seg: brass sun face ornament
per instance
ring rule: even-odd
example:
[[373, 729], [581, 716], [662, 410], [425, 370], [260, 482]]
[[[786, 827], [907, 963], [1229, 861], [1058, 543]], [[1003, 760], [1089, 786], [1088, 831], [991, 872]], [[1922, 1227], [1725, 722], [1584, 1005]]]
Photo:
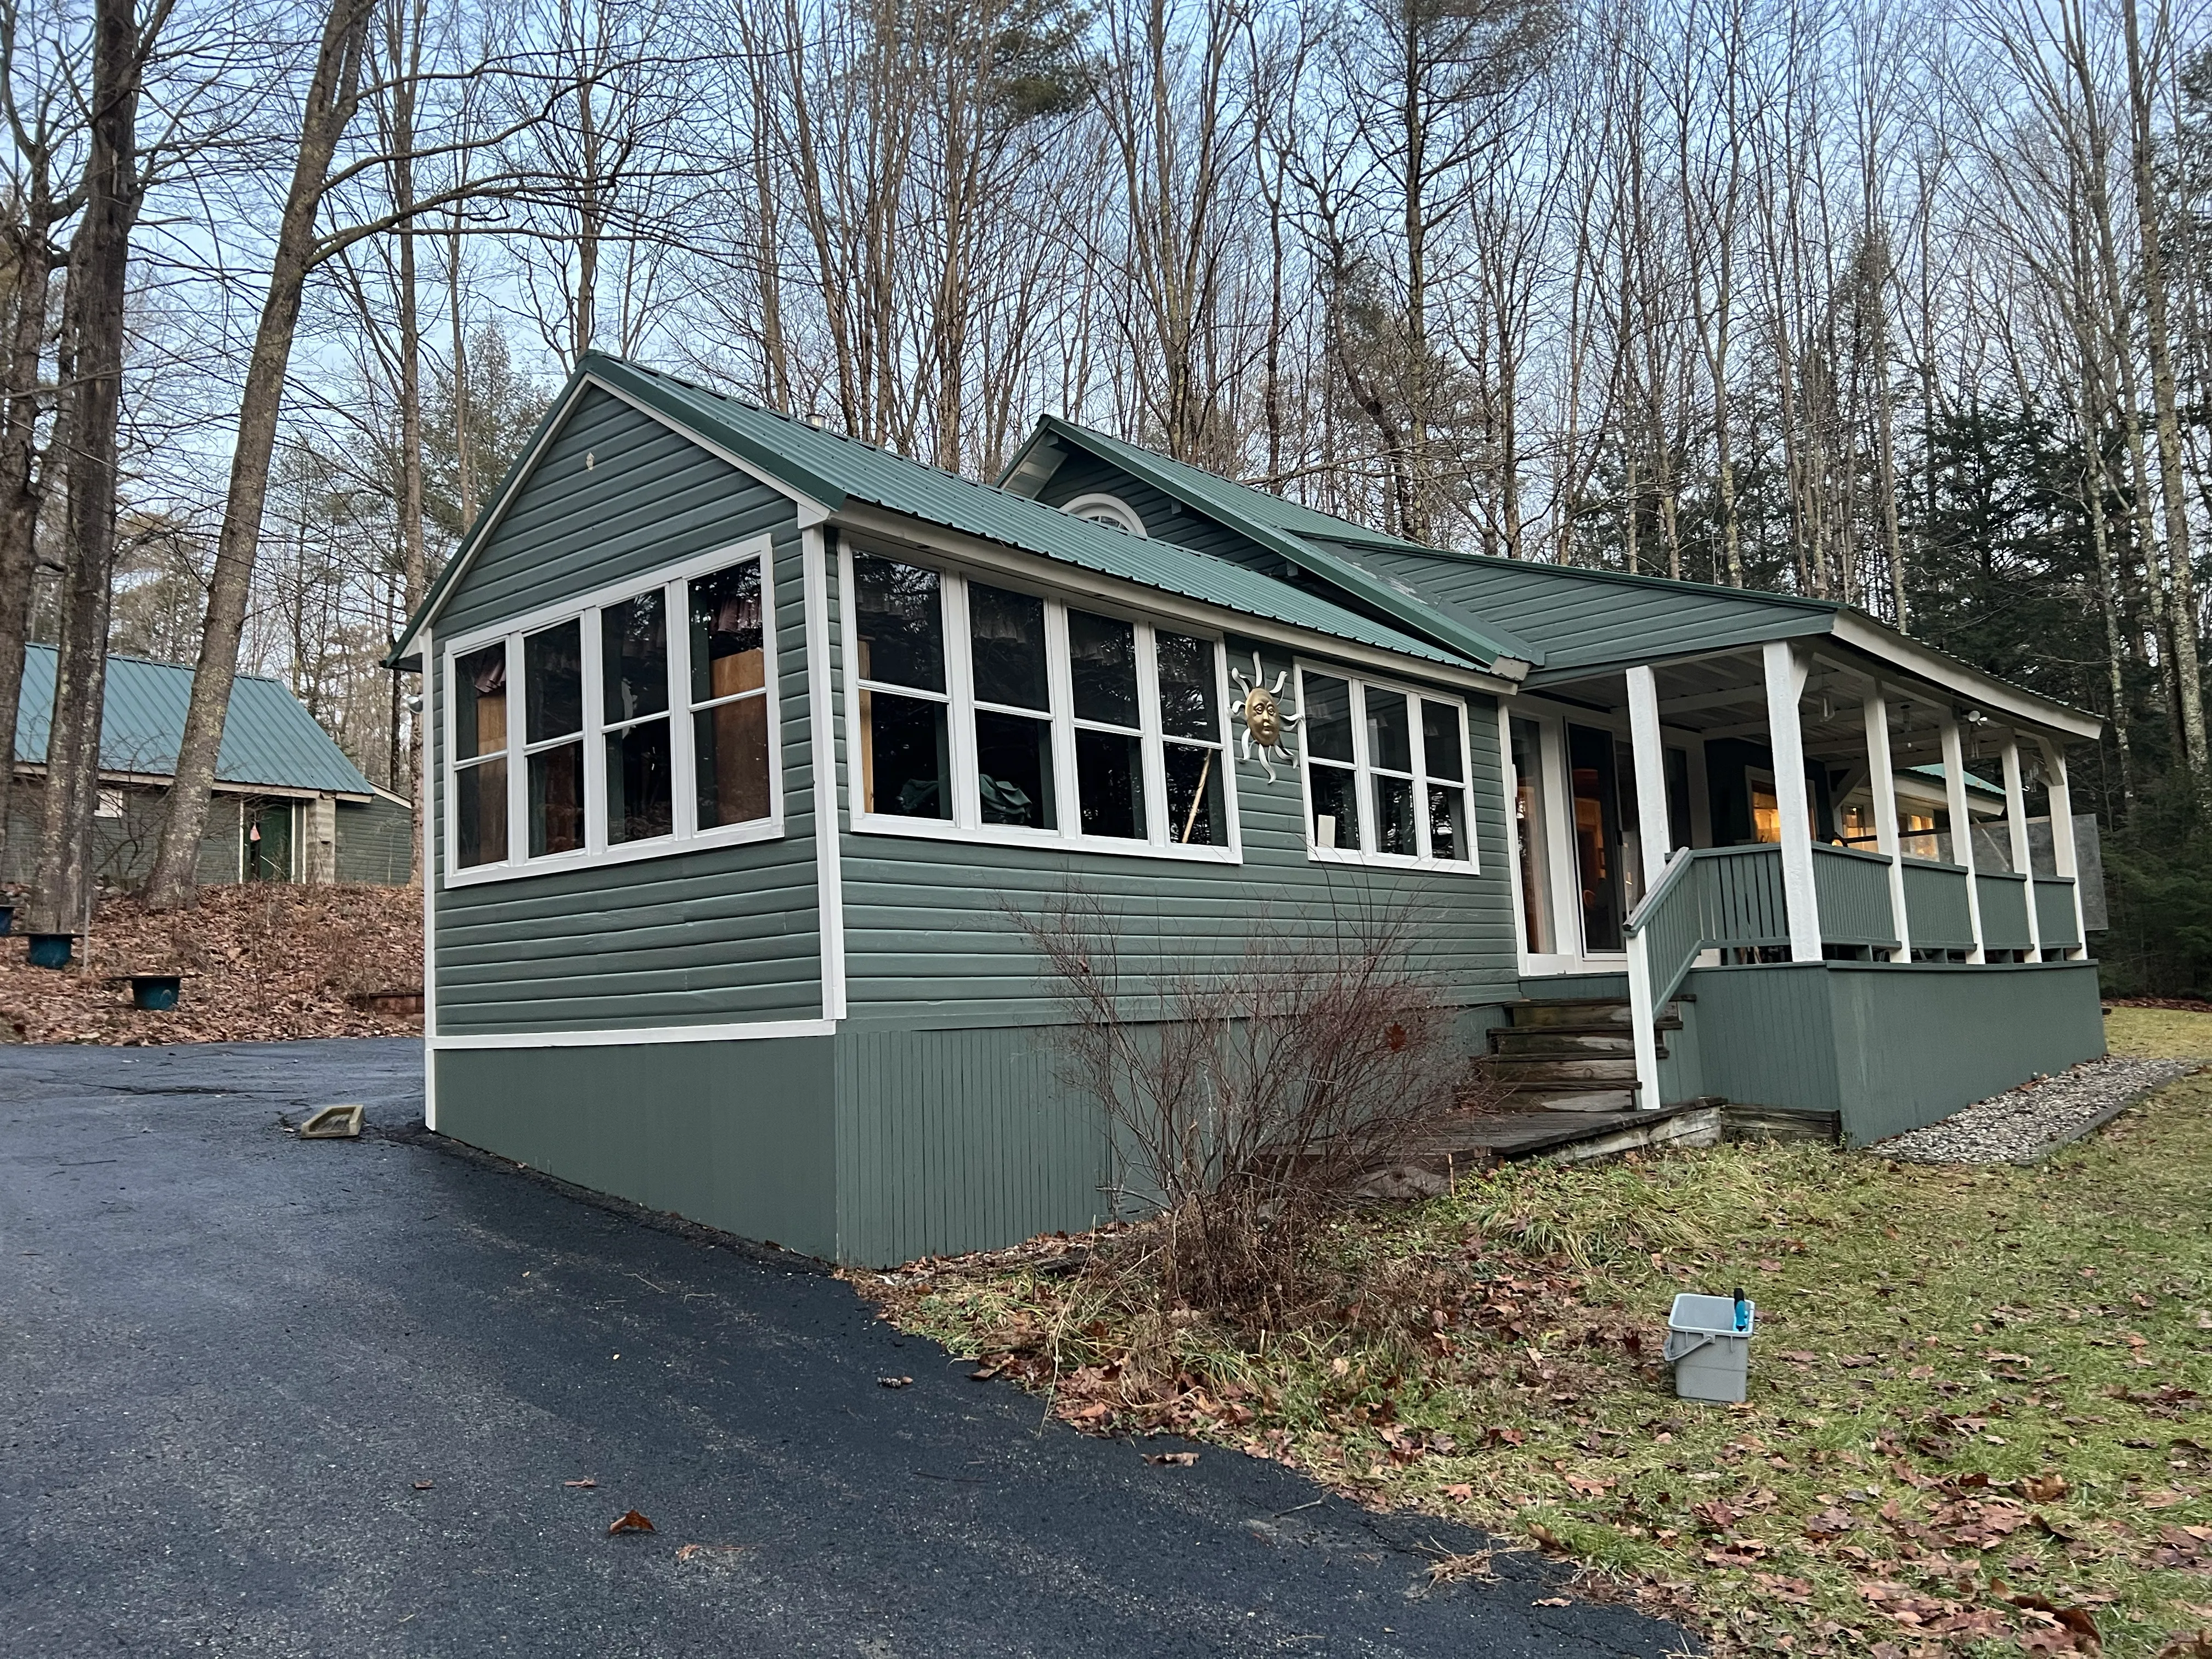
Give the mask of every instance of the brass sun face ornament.
[[1253, 658], [1253, 675], [1249, 680], [1241, 669], [1232, 669], [1231, 674], [1244, 694], [1231, 711], [1242, 720], [1244, 729], [1239, 735], [1240, 752], [1244, 760], [1257, 758], [1272, 783], [1277, 778], [1270, 759], [1289, 763], [1291, 757], [1282, 744], [1287, 729], [1304, 717], [1285, 712], [1279, 697], [1288, 678], [1286, 672], [1277, 675], [1272, 686], [1264, 685], [1264, 672], [1256, 652]]

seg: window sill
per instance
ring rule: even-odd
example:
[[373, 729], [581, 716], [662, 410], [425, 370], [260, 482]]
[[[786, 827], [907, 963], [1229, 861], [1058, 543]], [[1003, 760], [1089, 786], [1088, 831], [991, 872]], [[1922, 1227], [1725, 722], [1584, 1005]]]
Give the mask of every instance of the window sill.
[[855, 812], [849, 825], [854, 834], [953, 842], [969, 845], [1023, 848], [1043, 851], [1224, 865], [1242, 865], [1241, 849], [1233, 846], [1159, 845], [1117, 838], [1065, 836], [1003, 827], [966, 828], [943, 821]]
[[1472, 877], [1482, 873], [1477, 860], [1452, 860], [1340, 848], [1315, 847], [1308, 845], [1308, 861], [1376, 868], [1431, 872]]
[[595, 852], [584, 851], [539, 857], [527, 860], [447, 869], [441, 879], [444, 888], [459, 888], [632, 863], [779, 839], [786, 833], [781, 818], [769, 818], [705, 832], [683, 840], [670, 836], [611, 846]]

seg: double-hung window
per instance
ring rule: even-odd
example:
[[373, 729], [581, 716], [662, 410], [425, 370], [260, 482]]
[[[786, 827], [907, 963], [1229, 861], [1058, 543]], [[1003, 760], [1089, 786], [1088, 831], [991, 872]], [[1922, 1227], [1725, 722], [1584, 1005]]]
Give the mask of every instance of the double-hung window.
[[1223, 658], [1218, 641], [988, 580], [855, 550], [847, 564], [855, 827], [1218, 859], [1236, 857], [1232, 792], [1226, 787]]
[[1476, 862], [1465, 706], [1458, 700], [1301, 668], [1298, 675], [1310, 848], [1320, 858], [1474, 870]]
[[[449, 721], [446, 739], [450, 877], [470, 880], [677, 851], [696, 843], [750, 840], [780, 833], [765, 546], [708, 556], [659, 580], [605, 592], [568, 610], [533, 614], [500, 638], [464, 640], [447, 656]], [[509, 711], [509, 681], [521, 685], [520, 706]]]

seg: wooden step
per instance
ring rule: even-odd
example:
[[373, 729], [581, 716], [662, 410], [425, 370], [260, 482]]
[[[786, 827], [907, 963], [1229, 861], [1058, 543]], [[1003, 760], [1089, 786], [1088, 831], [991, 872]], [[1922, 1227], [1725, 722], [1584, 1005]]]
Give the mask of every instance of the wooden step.
[[1571, 1055], [1546, 1054], [1525, 1055], [1492, 1055], [1480, 1062], [1485, 1074], [1496, 1081], [1516, 1085], [1533, 1084], [1632, 1083], [1637, 1075], [1632, 1050], [1616, 1054]]
[[1540, 1158], [1559, 1162], [1577, 1162], [1661, 1146], [1712, 1146], [1721, 1137], [1721, 1109], [1716, 1103], [1699, 1099], [1656, 1110], [1595, 1109], [1582, 1115], [1519, 1111], [1478, 1114], [1442, 1121], [1425, 1131], [1386, 1168], [1376, 1170], [1362, 1185], [1363, 1196], [1399, 1200], [1430, 1197], [1449, 1191], [1456, 1178], [1502, 1162]]
[[1498, 1056], [1559, 1056], [1632, 1054], [1635, 1048], [1632, 1030], [1618, 1026], [1601, 1028], [1493, 1028], [1489, 1034], [1492, 1054]]
[[1633, 1088], [1571, 1087], [1551, 1086], [1508, 1090], [1499, 1103], [1516, 1111], [1579, 1113], [1625, 1111], [1635, 1109], [1637, 1092]]
[[1516, 1029], [1565, 1026], [1625, 1025], [1631, 1024], [1631, 1009], [1627, 1000], [1527, 1000], [1507, 1005], [1510, 1019]]

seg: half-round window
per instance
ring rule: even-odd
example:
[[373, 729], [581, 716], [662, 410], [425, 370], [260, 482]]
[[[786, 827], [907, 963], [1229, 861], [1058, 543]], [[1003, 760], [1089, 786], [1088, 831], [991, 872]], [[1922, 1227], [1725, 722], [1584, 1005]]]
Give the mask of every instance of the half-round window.
[[1141, 538], [1148, 534], [1140, 516], [1126, 502], [1111, 494], [1094, 493], [1075, 498], [1065, 504], [1063, 510], [1075, 516]]

